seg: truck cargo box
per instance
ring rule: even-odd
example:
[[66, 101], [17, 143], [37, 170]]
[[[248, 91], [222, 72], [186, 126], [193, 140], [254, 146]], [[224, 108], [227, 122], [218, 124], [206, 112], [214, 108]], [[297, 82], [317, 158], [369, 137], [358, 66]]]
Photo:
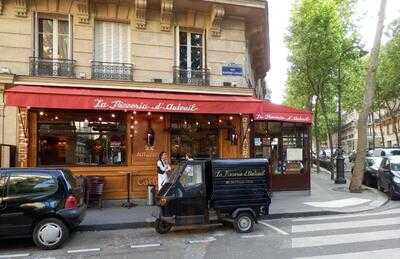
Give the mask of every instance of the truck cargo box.
[[211, 166], [212, 170], [211, 174], [212, 182], [211, 207], [222, 212], [230, 213], [238, 208], [249, 207], [258, 213], [263, 210], [262, 214], [268, 214], [268, 208], [271, 201], [268, 192], [269, 183], [268, 182], [268, 161], [265, 159], [234, 159], [230, 160], [211, 160]]

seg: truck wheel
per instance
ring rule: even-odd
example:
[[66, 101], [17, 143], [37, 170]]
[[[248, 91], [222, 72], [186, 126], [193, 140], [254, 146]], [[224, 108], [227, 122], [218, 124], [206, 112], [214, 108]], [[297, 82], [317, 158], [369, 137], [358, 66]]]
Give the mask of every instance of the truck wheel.
[[246, 212], [242, 212], [235, 218], [233, 223], [235, 231], [239, 233], [248, 233], [253, 231], [254, 225], [254, 221], [253, 217], [250, 213]]
[[172, 228], [172, 224], [168, 223], [164, 221], [162, 221], [159, 219], [157, 219], [155, 223], [155, 230], [160, 234], [164, 234], [168, 233], [171, 229]]
[[49, 218], [41, 220], [34, 228], [33, 235], [33, 240], [36, 245], [40, 248], [46, 250], [51, 250], [59, 248], [69, 237], [69, 230], [67, 226], [60, 220], [55, 218]]
[[389, 191], [388, 189], [390, 199], [392, 200], [396, 200], [399, 198], [395, 195], [394, 188], [392, 185], [389, 185]]

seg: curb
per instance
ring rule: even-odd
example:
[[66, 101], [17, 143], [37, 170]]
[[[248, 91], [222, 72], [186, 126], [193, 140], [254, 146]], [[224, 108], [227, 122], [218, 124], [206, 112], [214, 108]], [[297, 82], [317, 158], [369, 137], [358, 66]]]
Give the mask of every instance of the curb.
[[[150, 228], [154, 227], [154, 222], [133, 222], [129, 223], [118, 223], [98, 225], [80, 225], [76, 230], [80, 232], [102, 231], [119, 230], [127, 229]], [[304, 212], [282, 213], [272, 214], [265, 216], [261, 217], [260, 220], [278, 219], [283, 218], [311, 217], [314, 216], [324, 216], [331, 215], [348, 214], [344, 212], [326, 211], [314, 211], [310, 212]]]

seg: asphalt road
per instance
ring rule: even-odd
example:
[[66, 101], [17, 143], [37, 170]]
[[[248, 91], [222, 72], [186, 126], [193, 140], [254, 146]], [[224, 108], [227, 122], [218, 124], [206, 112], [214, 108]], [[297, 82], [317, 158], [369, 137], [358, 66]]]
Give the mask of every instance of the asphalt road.
[[152, 228], [93, 232], [76, 232], [63, 248], [55, 251], [43, 251], [36, 249], [30, 240], [18, 240], [0, 241], [0, 258], [5, 258], [13, 256], [23, 258], [142, 258], [188, 258], [192, 259], [203, 258], [215, 258], [219, 259], [228, 258], [328, 258], [400, 258], [400, 201], [392, 201], [377, 211], [359, 214], [340, 215], [263, 221], [255, 227], [255, 232], [248, 234], [237, 234], [230, 228], [219, 226], [200, 229], [184, 229], [176, 230], [166, 235], [159, 235]]

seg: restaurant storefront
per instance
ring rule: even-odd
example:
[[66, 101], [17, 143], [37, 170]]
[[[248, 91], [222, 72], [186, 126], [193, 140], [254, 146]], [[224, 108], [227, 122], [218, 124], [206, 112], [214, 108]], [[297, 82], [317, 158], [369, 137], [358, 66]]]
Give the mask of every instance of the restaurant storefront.
[[310, 166], [309, 151], [310, 143], [309, 128], [310, 118], [302, 122], [297, 117], [292, 119], [265, 117], [274, 115], [267, 103], [250, 96], [245, 96], [178, 93], [100, 89], [18, 85], [6, 90], [7, 105], [19, 106], [23, 141], [18, 150], [19, 166], [61, 166], [70, 168], [76, 176], [100, 175], [105, 177], [105, 199], [121, 199], [126, 198], [129, 186], [131, 195], [136, 198], [142, 198], [146, 196], [147, 185], [157, 185], [157, 178], [155, 166], [158, 155], [161, 151], [166, 151], [173, 165], [178, 163], [188, 155], [195, 158], [229, 158], [264, 157], [271, 158], [272, 190], [309, 190], [309, 174]]

